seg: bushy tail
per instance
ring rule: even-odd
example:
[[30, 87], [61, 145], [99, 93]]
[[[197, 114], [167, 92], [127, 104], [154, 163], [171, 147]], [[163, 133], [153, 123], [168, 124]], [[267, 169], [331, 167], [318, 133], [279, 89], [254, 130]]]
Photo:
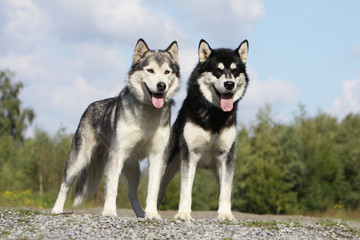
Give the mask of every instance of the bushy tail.
[[74, 206], [78, 206], [80, 204], [86, 199], [90, 198], [95, 192], [103, 174], [107, 157], [106, 158], [106, 153], [104, 147], [99, 147], [93, 154], [92, 158], [90, 162], [81, 172], [78, 178], [76, 188], [74, 202]]

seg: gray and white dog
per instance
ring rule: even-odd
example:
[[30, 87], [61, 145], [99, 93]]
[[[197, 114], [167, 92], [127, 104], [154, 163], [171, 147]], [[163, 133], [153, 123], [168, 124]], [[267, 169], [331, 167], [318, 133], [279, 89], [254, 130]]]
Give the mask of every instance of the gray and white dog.
[[[117, 97], [91, 103], [82, 116], [78, 127], [74, 135], [69, 155], [66, 161], [64, 176], [56, 202], [51, 213], [62, 213], [65, 201], [71, 186], [77, 176], [78, 178], [75, 196], [74, 205], [78, 205], [85, 199], [89, 197], [94, 193], [103, 173], [107, 162], [105, 201], [102, 216], [116, 216], [116, 200], [120, 173], [124, 173], [129, 185], [129, 190], [128, 194], [133, 208], [137, 217], [160, 218], [157, 209], [158, 194], [161, 177], [165, 168], [164, 152], [170, 135], [170, 119], [172, 99], [179, 86], [178, 46], [176, 41], [172, 42], [166, 50], [150, 50], [144, 40], [139, 39], [135, 48], [132, 65], [127, 75], [127, 84]], [[145, 213], [141, 208], [137, 194], [140, 177], [139, 161], [147, 157], [149, 162], [148, 187]]]
[[179, 208], [176, 218], [191, 219], [192, 187], [197, 166], [210, 169], [214, 174], [219, 186], [219, 198], [218, 219], [233, 219], [231, 208], [231, 191], [234, 168], [236, 133], [236, 116], [237, 104], [244, 94], [249, 81], [246, 71], [246, 63], [248, 51], [248, 43], [245, 39], [237, 49], [212, 49], [206, 41], [201, 40], [198, 47], [199, 62], [191, 74], [188, 82], [187, 95], [179, 112], [177, 119], [172, 127], [170, 139], [167, 150], [167, 167], [161, 183], [159, 194], [159, 203], [164, 195], [167, 186], [179, 168], [181, 175], [181, 188]]

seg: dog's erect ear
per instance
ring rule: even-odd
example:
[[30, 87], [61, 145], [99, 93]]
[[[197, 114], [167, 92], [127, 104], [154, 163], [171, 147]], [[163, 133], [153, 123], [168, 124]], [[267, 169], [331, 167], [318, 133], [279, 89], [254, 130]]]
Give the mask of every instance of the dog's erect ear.
[[140, 38], [137, 42], [134, 52], [133, 59], [133, 63], [136, 63], [139, 59], [143, 57], [145, 53], [149, 51], [149, 49], [147, 45], [144, 40]]
[[248, 41], [246, 40], [244, 40], [236, 50], [240, 56], [241, 61], [245, 64], [247, 60], [248, 51], [249, 47]]
[[202, 39], [199, 44], [198, 52], [199, 56], [199, 62], [203, 62], [207, 60], [209, 57], [212, 51], [210, 46], [209, 45], [206, 41]]
[[168, 47], [166, 50], [168, 52], [169, 52], [173, 59], [177, 62], [178, 62], [178, 45], [176, 41], [173, 41]]

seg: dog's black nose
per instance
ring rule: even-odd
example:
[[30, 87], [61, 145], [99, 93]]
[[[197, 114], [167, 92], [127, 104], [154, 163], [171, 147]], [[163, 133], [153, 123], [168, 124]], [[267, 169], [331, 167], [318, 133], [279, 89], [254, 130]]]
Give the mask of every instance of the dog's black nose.
[[166, 84], [163, 82], [159, 82], [157, 85], [157, 89], [160, 91], [164, 91], [166, 88]]
[[232, 90], [234, 88], [235, 84], [234, 82], [230, 81], [226, 81], [225, 83], [224, 81], [224, 85], [227, 90]]

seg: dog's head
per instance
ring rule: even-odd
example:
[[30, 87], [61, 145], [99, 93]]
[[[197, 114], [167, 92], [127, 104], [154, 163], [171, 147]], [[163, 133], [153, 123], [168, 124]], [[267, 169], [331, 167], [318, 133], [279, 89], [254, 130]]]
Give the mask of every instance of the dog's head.
[[176, 41], [172, 42], [165, 50], [150, 50], [143, 39], [139, 39], [136, 45], [133, 57], [133, 62], [129, 72], [128, 83], [131, 91], [138, 100], [152, 105], [156, 108], [162, 108], [163, 104], [171, 101], [175, 93], [179, 87], [179, 78], [180, 76], [178, 60], [178, 46]]
[[233, 109], [234, 103], [241, 99], [244, 94], [249, 81], [246, 72], [246, 63], [248, 51], [248, 44], [247, 40], [243, 41], [238, 48], [234, 50], [228, 49], [212, 49], [205, 40], [201, 40], [198, 49], [199, 57], [198, 72], [200, 75], [198, 79], [198, 83], [201, 91], [207, 101], [220, 108], [225, 112], [229, 112]]

